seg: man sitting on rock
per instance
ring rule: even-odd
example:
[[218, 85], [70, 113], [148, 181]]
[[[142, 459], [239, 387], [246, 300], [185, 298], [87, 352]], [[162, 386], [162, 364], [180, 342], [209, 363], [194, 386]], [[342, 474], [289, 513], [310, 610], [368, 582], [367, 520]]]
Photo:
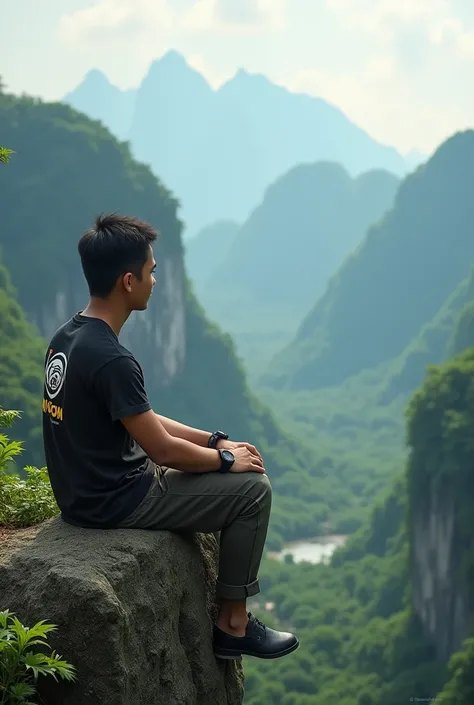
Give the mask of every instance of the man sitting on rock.
[[97, 218], [95, 226], [81, 237], [78, 248], [91, 299], [85, 309], [72, 317], [53, 336], [46, 356], [43, 410], [43, 431], [46, 459], [52, 487], [64, 521], [85, 528], [132, 528], [175, 531], [220, 532], [220, 559], [217, 593], [220, 609], [214, 632], [214, 650], [217, 658], [238, 659], [242, 654], [264, 658], [277, 658], [293, 652], [300, 645], [294, 635], [269, 629], [246, 610], [246, 599], [260, 592], [257, 577], [266, 537], [271, 507], [271, 488], [260, 454], [252, 444], [232, 442], [221, 430], [210, 434], [154, 413], [146, 394], [142, 369], [133, 355], [118, 340], [119, 332], [133, 311], [145, 311], [155, 283], [155, 263], [152, 246], [158, 236], [150, 224], [126, 216], [108, 215]]

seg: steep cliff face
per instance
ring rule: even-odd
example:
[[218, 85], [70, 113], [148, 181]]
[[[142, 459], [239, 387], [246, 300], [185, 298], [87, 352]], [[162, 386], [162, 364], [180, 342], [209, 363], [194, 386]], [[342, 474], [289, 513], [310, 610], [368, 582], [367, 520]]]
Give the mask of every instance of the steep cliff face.
[[460, 648], [463, 640], [473, 633], [474, 627], [474, 531], [472, 519], [472, 508], [474, 501], [474, 481], [472, 477], [472, 465], [474, 450], [472, 431], [474, 420], [474, 349], [471, 349], [442, 366], [432, 368], [420, 390], [413, 397], [409, 412], [408, 438], [411, 448], [408, 466], [408, 488], [412, 594], [413, 608], [420, 618], [426, 633], [433, 639], [438, 658], [445, 661]]
[[458, 509], [456, 500], [449, 488], [440, 489], [430, 485], [426, 490], [425, 502], [419, 507], [413, 520], [412, 533], [412, 562], [411, 566], [413, 607], [420, 618], [426, 632], [434, 641], [438, 658], [446, 663], [453, 652], [459, 650], [464, 639], [468, 637], [474, 628], [473, 587], [462, 573], [463, 555], [474, 550], [474, 534], [471, 542], [464, 541], [458, 523]]

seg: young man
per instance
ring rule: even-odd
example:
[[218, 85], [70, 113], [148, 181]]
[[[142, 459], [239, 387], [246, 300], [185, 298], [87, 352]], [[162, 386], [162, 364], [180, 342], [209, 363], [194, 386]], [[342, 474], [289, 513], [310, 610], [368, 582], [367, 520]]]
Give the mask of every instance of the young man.
[[271, 508], [271, 487], [260, 455], [252, 444], [231, 442], [224, 433], [200, 431], [154, 413], [146, 395], [142, 370], [135, 358], [118, 340], [120, 330], [133, 311], [145, 310], [155, 283], [155, 263], [152, 246], [158, 235], [149, 224], [130, 217], [110, 215], [98, 217], [94, 227], [81, 237], [78, 248], [91, 297], [87, 307], [63, 325], [54, 335], [46, 355], [43, 412], [43, 434], [46, 458], [51, 484], [64, 521], [78, 526], [94, 528], [133, 528], [176, 531], [221, 532], [219, 574], [217, 588], [220, 610], [214, 633], [215, 656], [231, 660], [244, 654], [264, 658], [276, 658], [291, 653], [300, 645], [294, 635], [271, 630], [246, 611], [246, 598], [260, 592], [257, 576], [265, 541]]

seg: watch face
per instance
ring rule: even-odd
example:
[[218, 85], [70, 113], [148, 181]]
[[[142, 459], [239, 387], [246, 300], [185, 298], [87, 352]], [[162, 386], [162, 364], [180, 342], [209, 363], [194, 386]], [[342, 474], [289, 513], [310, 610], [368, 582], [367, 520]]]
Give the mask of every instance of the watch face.
[[227, 462], [234, 462], [235, 459], [233, 453], [227, 450], [223, 450], [222, 453], [222, 458]]

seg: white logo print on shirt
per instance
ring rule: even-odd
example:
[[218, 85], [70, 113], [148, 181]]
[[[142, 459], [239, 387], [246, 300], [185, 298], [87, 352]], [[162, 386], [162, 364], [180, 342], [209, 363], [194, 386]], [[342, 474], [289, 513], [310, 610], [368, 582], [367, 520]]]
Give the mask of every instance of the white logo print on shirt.
[[53, 355], [49, 360], [46, 367], [45, 376], [45, 383], [47, 394], [50, 399], [54, 399], [60, 392], [65, 380], [67, 365], [67, 359], [64, 353], [59, 352]]

